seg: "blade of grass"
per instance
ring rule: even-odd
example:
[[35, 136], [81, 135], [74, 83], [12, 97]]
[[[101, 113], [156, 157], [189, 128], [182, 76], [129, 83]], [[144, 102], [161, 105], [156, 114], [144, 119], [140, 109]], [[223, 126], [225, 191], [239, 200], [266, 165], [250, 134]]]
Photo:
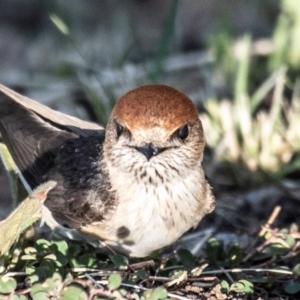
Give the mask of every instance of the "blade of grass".
[[274, 71], [263, 83], [259, 88], [255, 91], [250, 100], [251, 111], [252, 113], [255, 112], [255, 111], [261, 102], [272, 89], [275, 86], [277, 77], [278, 77], [278, 72], [280, 71], [276, 70], [278, 71]]
[[168, 57], [170, 50], [171, 43], [174, 35], [175, 30], [175, 23], [179, 4], [180, 0], [173, 0], [171, 5], [170, 10], [165, 22], [160, 39], [158, 47], [156, 54], [156, 58], [153, 66], [152, 67], [153, 69], [149, 72], [148, 73], [148, 78], [149, 78], [151, 82], [155, 83], [158, 81], [163, 69], [163, 64], [166, 58]]
[[0, 156], [8, 175], [9, 179], [10, 187], [13, 203], [13, 207], [14, 209], [17, 205], [18, 199], [18, 174], [17, 176], [18, 171], [17, 167], [10, 154], [7, 148], [4, 144], [0, 143]]
[[251, 39], [250, 35], [246, 34], [241, 41], [240, 45], [237, 49], [238, 68], [236, 77], [234, 95], [235, 93], [235, 101], [238, 102], [241, 98], [242, 97], [248, 95], [248, 88], [249, 66], [250, 61], [251, 43]]
[[286, 67], [282, 67], [279, 71], [277, 76], [272, 105], [270, 113], [271, 128], [269, 129], [271, 130], [270, 135], [270, 140], [272, 136], [276, 129], [275, 127], [280, 118], [281, 109], [283, 97], [284, 88], [286, 75], [287, 69]]

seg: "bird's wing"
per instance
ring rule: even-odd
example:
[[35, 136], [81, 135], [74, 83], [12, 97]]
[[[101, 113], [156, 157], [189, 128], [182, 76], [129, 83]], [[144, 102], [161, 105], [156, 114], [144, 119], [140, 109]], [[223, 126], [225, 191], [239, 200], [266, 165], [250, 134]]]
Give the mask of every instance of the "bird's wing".
[[0, 97], [0, 130], [3, 141], [7, 147], [26, 182], [32, 189], [44, 181], [43, 176], [53, 165], [56, 153], [65, 141], [69, 139], [78, 137], [78, 135], [74, 133], [59, 129], [48, 123], [29, 110], [15, 102], [5, 99], [7, 98]]
[[48, 196], [45, 204], [61, 223], [78, 229], [82, 223], [89, 223], [103, 220], [104, 216], [108, 216], [113, 206], [114, 196], [109, 192], [110, 186], [108, 175], [104, 173], [106, 169], [101, 166], [102, 156], [102, 148], [104, 140], [105, 132], [101, 126], [77, 119], [58, 112], [18, 94], [5, 87], [0, 85], [0, 134], [20, 171], [25, 182], [31, 189], [36, 188], [41, 183], [50, 179], [56, 181], [57, 185]]
[[67, 140], [80, 137], [103, 136], [105, 130], [99, 125], [87, 122], [81, 120], [51, 109], [41, 104], [19, 94], [0, 84], [0, 136], [8, 148], [15, 162], [24, 178], [26, 183], [33, 189], [39, 184], [44, 181], [43, 177], [53, 165], [58, 150]]
[[111, 190], [110, 180], [103, 162], [103, 145], [104, 137], [82, 137], [68, 140], [67, 140], [58, 152], [55, 162], [55, 166], [47, 173], [47, 180], [51, 179], [57, 182], [57, 186], [49, 193], [45, 204], [55, 216], [59, 223], [67, 225], [72, 228], [79, 228], [81, 223], [88, 224], [101, 221], [105, 218], [109, 218], [110, 213], [114, 207], [114, 194]]
[[98, 132], [104, 129], [103, 127], [99, 125], [94, 123], [81, 120], [75, 117], [69, 116], [63, 113], [54, 110], [44, 105], [19, 94], [5, 86], [0, 84], [0, 94], [5, 95], [9, 99], [17, 103], [27, 109], [32, 111], [44, 119], [58, 126], [59, 127], [63, 127], [82, 136], [87, 136], [98, 135]]

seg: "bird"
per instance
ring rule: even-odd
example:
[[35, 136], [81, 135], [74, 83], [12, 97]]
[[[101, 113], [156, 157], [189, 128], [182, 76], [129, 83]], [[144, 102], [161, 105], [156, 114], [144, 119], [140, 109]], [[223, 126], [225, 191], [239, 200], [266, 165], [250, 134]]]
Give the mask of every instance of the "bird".
[[96, 247], [108, 246], [112, 251], [132, 257], [144, 257], [173, 243], [189, 230], [196, 227], [204, 216], [215, 209], [215, 198], [202, 166], [203, 155], [205, 144], [203, 129], [196, 107], [186, 95], [174, 88], [166, 85], [154, 84], [138, 87], [128, 92], [117, 101], [111, 113], [106, 127], [61, 113], [15, 92], [4, 85], [0, 85], [0, 138], [7, 147], [18, 168], [20, 179], [29, 192], [44, 182], [52, 179], [57, 184], [48, 194], [44, 203], [42, 220], [60, 237], [88, 242]]

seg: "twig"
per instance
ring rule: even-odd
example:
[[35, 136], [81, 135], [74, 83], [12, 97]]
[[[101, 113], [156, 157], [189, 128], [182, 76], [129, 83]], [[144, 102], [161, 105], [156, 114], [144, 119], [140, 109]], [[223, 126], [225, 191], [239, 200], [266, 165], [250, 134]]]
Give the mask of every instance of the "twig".
[[0, 276], [3, 276], [11, 277], [20, 276], [25, 276], [27, 275], [26, 272], [9, 272], [3, 275]]
[[229, 274], [228, 270], [225, 270], [225, 269], [221, 267], [221, 269], [232, 285], [234, 282], [234, 281], [230, 274]]
[[[278, 216], [282, 208], [281, 206], [276, 206], [273, 210], [265, 225], [263, 225], [258, 235], [258, 237], [260, 237], [264, 236], [267, 231], [274, 222]], [[257, 248], [253, 248], [249, 253], [243, 260], [243, 262], [245, 262], [249, 260], [257, 251]], [[257, 243], [258, 239], [259, 238], [256, 238], [252, 245], [253, 246]]]
[[33, 288], [30, 287], [25, 289], [18, 291], [13, 292], [17, 295], [24, 295], [28, 294], [31, 290]]
[[[112, 274], [121, 274], [119, 275], [123, 276], [125, 272], [123, 271], [100, 271], [102, 270], [94, 272], [93, 273], [89, 273], [90, 276], [108, 276]], [[79, 275], [78, 278], [81, 278], [85, 277], [85, 274], [81, 275]]]
[[273, 210], [273, 211], [265, 225], [264, 225], [259, 233], [259, 237], [260, 237], [264, 236], [267, 231], [270, 227], [270, 225], [272, 225], [278, 216], [282, 208], [281, 206], [276, 206]]
[[98, 288], [103, 289], [105, 288], [95, 280], [90, 274], [86, 273], [85, 276], [86, 277], [94, 283]]
[[292, 275], [293, 273], [292, 271], [275, 269], [271, 269], [255, 268], [235, 268], [233, 269], [227, 269], [219, 270], [205, 271], [201, 274], [205, 275], [218, 274], [223, 274], [224, 272], [224, 271], [232, 273], [252, 272], [261, 272], [276, 273], [281, 274]]
[[153, 267], [155, 263], [154, 262], [153, 260], [149, 260], [147, 261], [142, 262], [131, 264], [130, 263], [130, 268], [131, 266], [132, 270], [136, 270], [150, 267]]
[[91, 268], [79, 267], [75, 267], [77, 268], [72, 268], [69, 270], [76, 273], [83, 272], [100, 272], [98, 273], [102, 272], [104, 273], [107, 272], [111, 272], [113, 271], [102, 270]]

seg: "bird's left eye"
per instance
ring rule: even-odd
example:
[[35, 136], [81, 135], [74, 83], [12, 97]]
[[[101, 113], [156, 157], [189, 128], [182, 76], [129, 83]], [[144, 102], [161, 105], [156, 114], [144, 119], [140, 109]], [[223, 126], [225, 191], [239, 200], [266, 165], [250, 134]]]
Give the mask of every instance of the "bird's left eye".
[[178, 131], [178, 136], [181, 140], [185, 140], [188, 136], [189, 134], [189, 129], [187, 124], [185, 124], [185, 125], [179, 128]]
[[116, 125], [116, 129], [117, 137], [119, 138], [123, 132], [124, 131], [124, 127], [121, 125], [117, 123]]

